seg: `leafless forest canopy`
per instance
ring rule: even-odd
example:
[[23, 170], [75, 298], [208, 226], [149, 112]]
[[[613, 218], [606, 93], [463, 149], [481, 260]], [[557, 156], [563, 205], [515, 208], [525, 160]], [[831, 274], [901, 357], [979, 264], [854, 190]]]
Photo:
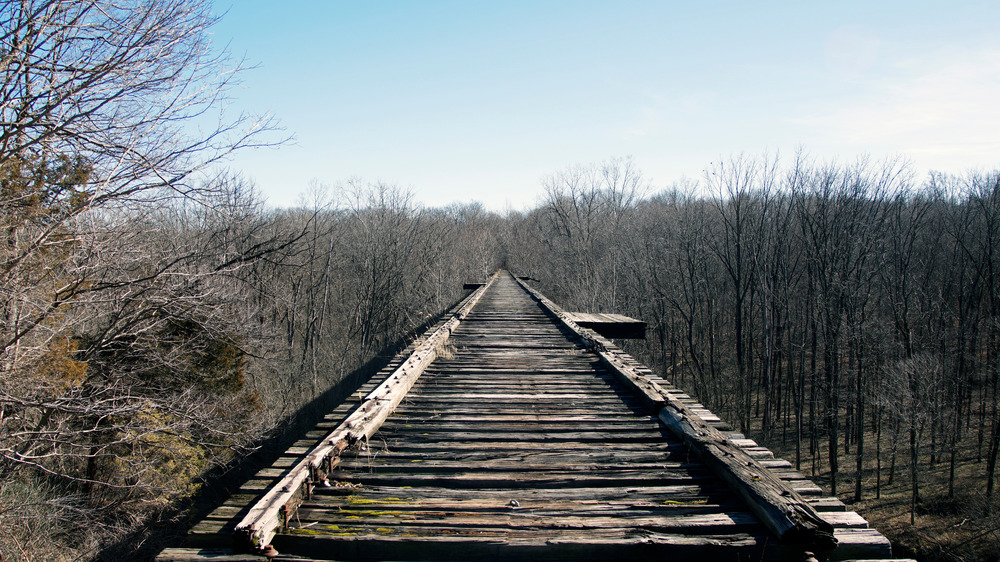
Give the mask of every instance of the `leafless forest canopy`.
[[[649, 322], [649, 337], [626, 348], [756, 438], [786, 446], [797, 466], [827, 475], [830, 489], [848, 499], [880, 496], [884, 486], [905, 482], [911, 517], [941, 498], [977, 499], [966, 509], [990, 538], [1000, 437], [1000, 172], [915, 175], [902, 160], [825, 161], [805, 156], [735, 156], [709, 164], [703, 178], [662, 189], [650, 185], [629, 158], [573, 167], [542, 180], [543, 197], [533, 211], [496, 214], [476, 204], [426, 209], [397, 186], [355, 179], [312, 191], [309, 201], [294, 209], [272, 210], [261, 204], [251, 182], [216, 165], [231, 151], [275, 141], [272, 122], [218, 109], [238, 65], [209, 49], [205, 33], [214, 21], [201, 0], [132, 2], [0, 1], [0, 293], [0, 553], [12, 559], [86, 558], [195, 496], [207, 470], [239, 460], [294, 413], [455, 302], [464, 281], [479, 280], [501, 267], [539, 280], [539, 289], [569, 310], [625, 313]], [[936, 467], [947, 476], [929, 487], [921, 473]]]

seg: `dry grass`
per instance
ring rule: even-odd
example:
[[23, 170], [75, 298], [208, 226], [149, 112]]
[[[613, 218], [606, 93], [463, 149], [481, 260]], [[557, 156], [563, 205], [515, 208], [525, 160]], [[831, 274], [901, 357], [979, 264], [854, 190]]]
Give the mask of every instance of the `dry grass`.
[[452, 360], [456, 356], [457, 350], [455, 346], [449, 343], [445, 342], [437, 347], [437, 357], [443, 359], [448, 360]]
[[892, 486], [883, 486], [879, 499], [874, 494], [874, 475], [867, 475], [865, 486], [870, 490], [854, 507], [899, 548], [909, 552], [923, 560], [946, 561], [997, 560], [1000, 553], [1000, 514], [995, 497], [992, 507], [986, 503], [984, 485], [985, 462], [967, 461], [956, 464], [956, 485], [953, 497], [948, 497], [948, 464], [940, 462], [933, 467], [924, 464], [918, 469], [921, 482], [921, 503], [917, 505], [911, 525], [911, 491], [909, 470], [900, 471]]
[[[978, 442], [971, 435], [962, 444], [957, 456], [954, 497], [948, 497], [949, 462], [939, 460], [932, 466], [927, 455], [922, 455], [918, 469], [921, 497], [911, 525], [911, 474], [909, 466], [907, 444], [901, 443], [897, 454], [896, 473], [890, 486], [888, 469], [889, 439], [884, 436], [881, 488], [877, 498], [874, 434], [866, 437], [867, 462], [865, 467], [862, 501], [854, 503], [855, 454], [841, 456], [841, 469], [838, 481], [839, 497], [852, 509], [857, 511], [892, 542], [895, 556], [913, 557], [928, 562], [950, 562], [995, 561], [1000, 559], [1000, 503], [995, 492], [992, 506], [987, 504], [985, 497], [985, 459], [977, 461]], [[830, 491], [830, 476], [827, 464], [827, 448], [822, 446], [815, 469], [804, 450], [801, 471], [826, 490]], [[782, 447], [780, 437], [769, 444], [758, 438], [761, 443], [772, 448], [776, 455], [794, 461], [794, 440], [788, 439]]]

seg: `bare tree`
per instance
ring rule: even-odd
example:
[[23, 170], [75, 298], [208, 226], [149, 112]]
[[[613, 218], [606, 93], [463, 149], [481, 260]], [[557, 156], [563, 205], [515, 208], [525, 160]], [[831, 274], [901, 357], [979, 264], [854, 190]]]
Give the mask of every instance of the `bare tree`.
[[[984, 308], [990, 320], [985, 324], [987, 341], [985, 348], [986, 356], [985, 366], [991, 400], [989, 406], [988, 424], [984, 422], [982, 428], [990, 428], [986, 472], [986, 496], [989, 501], [994, 491], [996, 467], [1000, 453], [1000, 367], [998, 367], [1000, 343], [1000, 172], [971, 174], [966, 183], [966, 203], [970, 208], [973, 234], [963, 245], [963, 251], [968, 253], [972, 258], [977, 276], [982, 285]], [[984, 415], [986, 406], [984, 397], [983, 405]]]
[[615, 307], [619, 275], [622, 262], [623, 229], [634, 208], [649, 189], [641, 173], [629, 159], [614, 159], [601, 164], [576, 165], [543, 180], [546, 196], [542, 211], [547, 222], [549, 235], [546, 241], [559, 258], [565, 269], [552, 280], [566, 287], [565, 296], [589, 302], [578, 302], [577, 306], [596, 311], [606, 307]]
[[910, 522], [914, 524], [916, 507], [921, 503], [919, 457], [922, 439], [935, 404], [934, 397], [942, 381], [942, 367], [935, 356], [927, 354], [917, 354], [901, 360], [884, 368], [878, 380], [877, 398], [883, 407], [902, 424], [906, 426], [909, 434], [911, 483]]
[[733, 346], [736, 367], [737, 395], [744, 401], [738, 415], [745, 431], [750, 423], [751, 394], [749, 390], [753, 339], [751, 335], [753, 328], [751, 299], [755, 296], [766, 245], [765, 235], [775, 181], [777, 160], [765, 157], [759, 162], [744, 155], [714, 164], [706, 173], [706, 181], [716, 197], [715, 201], [721, 224], [721, 229], [712, 250], [723, 265], [730, 281], [729, 292], [732, 298]]
[[90, 281], [79, 277], [60, 281], [50, 297], [38, 299], [19, 292], [25, 287], [39, 286], [32, 275], [57, 254], [61, 259], [80, 244], [73, 229], [91, 219], [84, 216], [130, 208], [174, 194], [193, 195], [213, 183], [195, 175], [233, 150], [252, 144], [269, 122], [251, 122], [242, 115], [206, 131], [200, 130], [235, 75], [226, 58], [211, 51], [205, 32], [213, 22], [209, 6], [202, 1], [174, 0], [129, 3], [52, 0], [19, 0], [0, 3], [3, 77], [0, 83], [0, 206], [3, 210], [4, 252], [0, 275], [0, 291], [5, 296], [7, 321], [0, 344], [0, 351], [9, 369], [13, 357], [21, 357], [27, 338], [41, 337], [45, 321], [61, 311]]
[[[241, 439], [226, 421], [212, 423], [203, 416], [231, 400], [254, 400], [244, 389], [244, 337], [233, 300], [247, 263], [280, 250], [284, 243], [265, 239], [250, 215], [256, 214], [246, 183], [212, 176], [211, 168], [231, 151], [259, 143], [270, 121], [222, 114], [220, 104], [239, 67], [209, 44], [207, 31], [214, 21], [209, 3], [198, 0], [103, 1], [9, 0], [0, 2], [0, 301], [0, 479], [49, 484], [54, 495], [84, 497], [83, 503], [58, 502], [105, 510], [181, 493], [205, 462], [203, 446], [238, 444]], [[251, 412], [253, 404], [228, 411]]]

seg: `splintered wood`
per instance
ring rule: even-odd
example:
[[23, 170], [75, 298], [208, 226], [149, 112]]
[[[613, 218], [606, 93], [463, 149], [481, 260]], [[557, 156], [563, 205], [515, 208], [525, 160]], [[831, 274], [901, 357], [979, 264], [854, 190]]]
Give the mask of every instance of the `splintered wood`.
[[[887, 541], [860, 517], [754, 442], [730, 431], [721, 420], [601, 338], [591, 338], [543, 297], [532, 294], [505, 272], [493, 281], [445, 341], [438, 341], [434, 358], [376, 431], [354, 441], [313, 475], [296, 501], [281, 508], [276, 534], [266, 536], [281, 557], [318, 560], [591, 559], [804, 560], [809, 550], [819, 559], [887, 558], [892, 554]], [[235, 525], [274, 507], [281, 490], [299, 489], [301, 481], [290, 486], [289, 475], [319, 448], [330, 447], [330, 436], [360, 406], [356, 396], [311, 433], [317, 443], [302, 442], [193, 530], [188, 549], [165, 550], [160, 560], [195, 560], [197, 548], [231, 548]], [[712, 450], [704, 451], [686, 431], [705, 434]], [[827, 540], [802, 540], [815, 526]], [[384, 375], [360, 390], [367, 394], [385, 381]], [[789, 536], [785, 519], [804, 526]], [[661, 414], [673, 403], [673, 417]], [[746, 484], [754, 493], [737, 490]]]

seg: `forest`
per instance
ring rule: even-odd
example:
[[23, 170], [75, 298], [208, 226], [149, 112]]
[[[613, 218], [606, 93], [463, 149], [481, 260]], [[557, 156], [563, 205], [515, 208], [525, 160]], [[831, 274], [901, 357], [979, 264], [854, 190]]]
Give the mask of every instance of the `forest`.
[[626, 313], [650, 323], [646, 342], [627, 342], [626, 349], [746, 433], [775, 449], [831, 492], [852, 503], [898, 546], [927, 559], [991, 559], [998, 553], [996, 471], [1000, 432], [997, 360], [1000, 172], [934, 173], [918, 178], [902, 159], [818, 162], [801, 151], [784, 162], [775, 155], [738, 155], [708, 164], [703, 179], [654, 192], [628, 159], [571, 168], [545, 179], [545, 202], [516, 222], [507, 262], [543, 281], [543, 292], [572, 309]]
[[206, 33], [215, 20], [205, 1], [166, 0], [130, 5], [104, 1], [12, 0], [0, 2], [0, 120], [0, 529], [0, 552], [5, 559], [94, 559], [117, 543], [136, 549], [155, 539], [142, 529], [181, 524], [212, 474], [226, 471], [290, 425], [289, 419], [330, 389], [348, 383], [462, 296], [462, 282], [481, 280], [500, 267], [537, 279], [537, 288], [568, 310], [624, 313], [649, 322], [647, 340], [625, 342], [626, 349], [755, 439], [779, 451], [832, 492], [855, 505], [895, 541], [929, 559], [995, 558], [999, 550], [996, 481], [1000, 435], [1000, 171], [917, 174], [904, 159], [822, 160], [807, 153], [735, 155], [706, 164], [703, 178], [654, 187], [631, 158], [619, 158], [555, 171], [541, 180], [535, 209], [495, 213], [476, 203], [426, 209], [407, 188], [358, 178], [314, 186], [299, 207], [267, 208], [251, 180], [224, 166], [232, 151], [281, 143], [282, 133], [270, 118], [227, 114], [222, 101], [240, 65], [212, 49]]

